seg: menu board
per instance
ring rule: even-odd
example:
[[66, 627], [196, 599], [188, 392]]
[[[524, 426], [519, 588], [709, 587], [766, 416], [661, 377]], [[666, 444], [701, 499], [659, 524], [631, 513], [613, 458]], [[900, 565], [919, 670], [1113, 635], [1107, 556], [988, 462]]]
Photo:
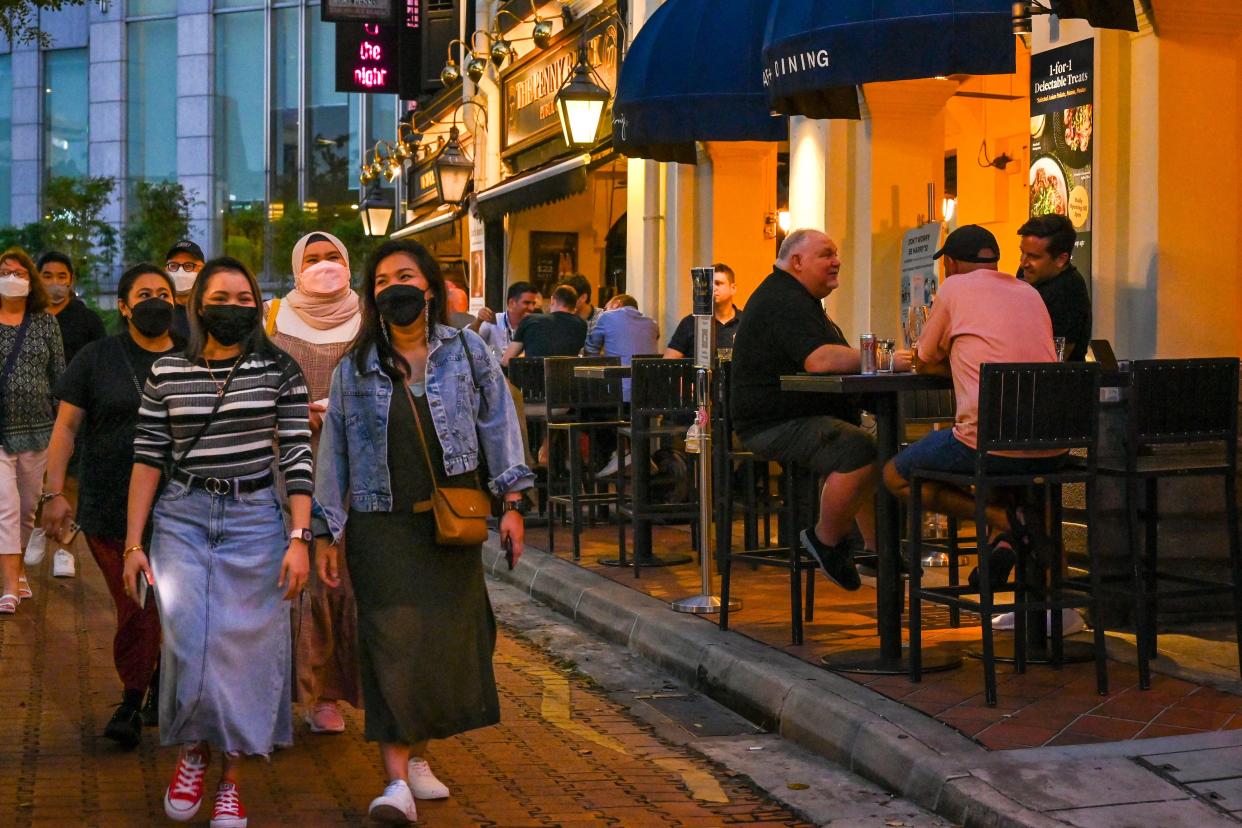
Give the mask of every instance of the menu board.
[[530, 280], [542, 296], [550, 296], [557, 283], [577, 273], [578, 245], [578, 234], [571, 232], [530, 231]]
[[1094, 39], [1089, 39], [1031, 56], [1031, 118], [1030, 212], [1032, 216], [1056, 213], [1068, 216], [1078, 234], [1072, 260], [1090, 286], [1092, 263], [1092, 185], [1094, 109], [1093, 102]]
[[931, 222], [906, 232], [903, 236], [901, 266], [901, 324], [905, 326], [911, 305], [924, 305], [930, 307], [935, 296], [938, 284], [934, 254], [939, 247], [942, 227], [941, 222]]

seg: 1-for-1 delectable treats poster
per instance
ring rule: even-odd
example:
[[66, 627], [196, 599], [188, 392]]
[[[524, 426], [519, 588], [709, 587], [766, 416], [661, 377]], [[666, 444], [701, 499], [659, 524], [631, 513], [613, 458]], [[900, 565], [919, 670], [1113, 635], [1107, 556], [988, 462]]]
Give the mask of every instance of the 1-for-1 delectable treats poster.
[[1031, 55], [1031, 118], [1030, 212], [1032, 216], [1055, 213], [1067, 216], [1079, 234], [1072, 259], [1090, 286], [1091, 281], [1092, 169], [1094, 142], [1093, 79], [1094, 41], [1090, 39]]

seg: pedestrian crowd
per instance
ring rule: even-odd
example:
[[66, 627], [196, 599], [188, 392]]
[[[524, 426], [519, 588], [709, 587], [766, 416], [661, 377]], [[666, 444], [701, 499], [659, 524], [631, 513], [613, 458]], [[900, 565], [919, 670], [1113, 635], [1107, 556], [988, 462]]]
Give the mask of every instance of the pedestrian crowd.
[[[222, 255], [211, 259], [190, 239], [174, 244], [163, 263], [136, 263], [117, 283], [118, 331], [108, 336], [98, 315], [75, 295], [75, 263], [62, 253], [0, 252], [0, 616], [13, 616], [33, 593], [26, 571], [53, 550], [53, 575], [73, 575], [72, 541], [80, 530], [115, 603], [114, 662], [123, 692], [103, 735], [128, 748], [139, 745], [144, 728], [159, 726], [160, 743], [180, 748], [163, 801], [169, 818], [186, 822], [201, 809], [213, 756], [221, 767], [212, 807], [212, 828], [244, 827], [243, 758], [291, 746], [295, 702], [315, 735], [343, 732], [342, 704], [365, 710], [365, 738], [378, 742], [387, 785], [369, 808], [373, 819], [396, 824], [417, 820], [416, 800], [450, 796], [427, 762], [426, 743], [500, 720], [492, 657], [496, 636], [471, 511], [459, 505], [491, 497], [503, 546], [522, 556], [526, 491], [534, 484], [517, 393], [502, 373], [512, 358], [604, 354], [622, 359], [659, 354], [659, 326], [630, 294], [613, 295], [601, 310], [587, 278], [577, 275], [552, 288], [545, 314], [535, 284], [510, 283], [504, 309], [469, 315], [467, 298], [420, 243], [384, 242], [353, 277], [348, 249], [332, 234], [314, 231], [293, 245], [294, 289], [269, 301], [244, 263]], [[1053, 337], [1064, 337], [1068, 359], [1084, 358], [1092, 321], [1084, 282], [1071, 263], [1075, 231], [1061, 217], [1045, 215], [1021, 227], [1022, 279], [995, 270], [1001, 248], [989, 231], [973, 225], [954, 230], [938, 253], [946, 277], [913, 350], [895, 352], [895, 369], [951, 373], [958, 403], [955, 426], [913, 443], [882, 471], [856, 402], [781, 390], [783, 373], [859, 371], [861, 354], [821, 304], [840, 285], [841, 258], [835, 243], [819, 230], [795, 229], [782, 242], [774, 268], [740, 310], [734, 271], [722, 262], [713, 268], [716, 347], [733, 350], [731, 412], [742, 445], [767, 460], [797, 459], [824, 479], [816, 523], [800, 532], [800, 543], [828, 577], [847, 590], [860, 586], [851, 537], [874, 549], [873, 493], [878, 481], [905, 497], [911, 468], [973, 469], [980, 364], [1057, 360]], [[997, 503], [989, 512], [993, 579], [1004, 585], [1027, 519], [1020, 510]], [[969, 493], [939, 487], [922, 495], [928, 507], [965, 518], [974, 512]], [[664, 358], [692, 357], [695, 322], [687, 315], [666, 343]], [[1053, 467], [1056, 455], [997, 458], [1015, 469]]]

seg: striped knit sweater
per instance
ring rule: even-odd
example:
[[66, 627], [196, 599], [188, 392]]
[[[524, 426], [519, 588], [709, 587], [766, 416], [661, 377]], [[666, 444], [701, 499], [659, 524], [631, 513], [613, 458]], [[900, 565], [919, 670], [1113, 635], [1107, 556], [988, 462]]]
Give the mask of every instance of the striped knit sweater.
[[[293, 359], [278, 362], [275, 358], [247, 354], [241, 361], [220, 407], [201, 439], [179, 465], [180, 470], [204, 477], [237, 478], [256, 476], [270, 469], [274, 454], [273, 443], [278, 445], [279, 462], [288, 494], [312, 494], [313, 485], [307, 386]], [[193, 365], [182, 355], [164, 357], [155, 362], [144, 391], [134, 445], [135, 462], [163, 469], [172, 458], [179, 457], [203, 425], [216, 402], [217, 390], [233, 367], [234, 359], [212, 360], [205, 368], [202, 360]]]

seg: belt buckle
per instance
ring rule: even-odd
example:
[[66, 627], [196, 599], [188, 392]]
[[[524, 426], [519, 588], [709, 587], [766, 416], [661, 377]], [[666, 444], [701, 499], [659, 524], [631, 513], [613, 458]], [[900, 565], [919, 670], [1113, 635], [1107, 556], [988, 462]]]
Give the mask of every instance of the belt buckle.
[[217, 496], [223, 496], [228, 494], [232, 487], [232, 481], [228, 479], [224, 479], [209, 477], [204, 479], [204, 488], [210, 493]]

